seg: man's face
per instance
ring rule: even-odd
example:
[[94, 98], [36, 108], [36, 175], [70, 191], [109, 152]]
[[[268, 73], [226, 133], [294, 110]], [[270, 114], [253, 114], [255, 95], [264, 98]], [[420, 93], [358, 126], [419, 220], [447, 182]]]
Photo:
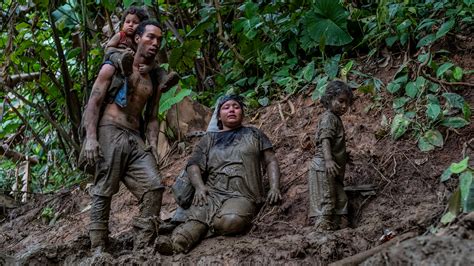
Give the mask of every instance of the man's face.
[[160, 47], [162, 38], [162, 32], [160, 28], [153, 25], [147, 25], [144, 32], [141, 36], [137, 35], [136, 40], [138, 46], [137, 50], [146, 58], [155, 57]]

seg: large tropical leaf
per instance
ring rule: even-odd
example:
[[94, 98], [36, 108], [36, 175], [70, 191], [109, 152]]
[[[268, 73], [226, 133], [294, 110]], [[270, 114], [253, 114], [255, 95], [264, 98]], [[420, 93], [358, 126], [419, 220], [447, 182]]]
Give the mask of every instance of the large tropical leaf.
[[347, 30], [347, 24], [348, 12], [340, 5], [338, 1], [328, 0], [318, 0], [313, 6], [312, 10], [308, 11], [302, 19], [304, 29], [302, 39], [310, 39], [318, 45], [321, 40], [325, 40], [325, 45], [340, 46], [350, 43], [353, 40]]
[[183, 43], [180, 47], [174, 48], [172, 51], [169, 59], [170, 67], [179, 71], [185, 71], [194, 67], [194, 61], [197, 55], [198, 50], [200, 49], [201, 45], [200, 41], [196, 40], [190, 40], [192, 41], [187, 41]]

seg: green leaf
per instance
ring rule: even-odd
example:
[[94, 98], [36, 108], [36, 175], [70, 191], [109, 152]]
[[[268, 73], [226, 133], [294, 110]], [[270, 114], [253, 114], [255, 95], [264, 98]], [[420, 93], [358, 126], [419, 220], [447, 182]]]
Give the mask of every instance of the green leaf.
[[471, 186], [473, 178], [472, 172], [470, 171], [466, 171], [462, 173], [459, 178], [460, 183], [459, 183], [461, 195], [461, 203], [463, 207], [464, 210], [466, 210], [466, 207], [468, 198], [470, 191]]
[[465, 101], [462, 109], [464, 117], [464, 118], [466, 121], [470, 121], [471, 113], [470, 105], [466, 102]]
[[457, 216], [450, 212], [448, 212], [444, 214], [441, 219], [441, 223], [444, 225], [448, 224], [453, 221], [456, 217]]
[[469, 122], [464, 119], [460, 117], [450, 117], [442, 120], [441, 125], [452, 128], [461, 128], [469, 124]]
[[385, 39], [386, 45], [389, 47], [393, 46], [393, 44], [400, 38], [396, 35], [394, 36], [390, 36]]
[[428, 130], [424, 135], [424, 136], [429, 143], [437, 147], [438, 147], [442, 148], [444, 143], [442, 134], [437, 130]]
[[303, 35], [309, 36], [317, 45], [323, 36], [325, 40], [325, 45], [340, 46], [350, 43], [353, 40], [347, 30], [347, 21], [349, 14], [338, 1], [328, 0], [315, 1], [313, 8], [304, 14], [302, 18], [303, 29]]
[[440, 177], [440, 181], [443, 182], [444, 182], [450, 179], [452, 174], [451, 169], [450, 171], [450, 167], [449, 167], [445, 169]]
[[318, 80], [315, 90], [313, 92], [312, 96], [312, 100], [317, 100], [319, 99], [324, 95], [328, 79], [328, 76], [324, 76]]
[[418, 141], [418, 149], [419, 147], [420, 151], [425, 152], [433, 150], [436, 147], [430, 143], [429, 142], [426, 137], [420, 137]]
[[426, 110], [427, 117], [433, 121], [434, 121], [437, 119], [441, 112], [441, 108], [439, 104], [433, 103], [429, 103], [427, 106], [427, 112]]
[[341, 56], [340, 54], [337, 54], [326, 61], [324, 65], [324, 69], [326, 73], [329, 77], [330, 79], [334, 79], [336, 77], [339, 70], [339, 63]]
[[421, 39], [418, 43], [416, 47], [417, 48], [418, 48], [432, 44], [436, 39], [436, 36], [433, 34], [429, 34]]
[[197, 53], [201, 46], [201, 42], [198, 40], [185, 41], [181, 46], [174, 48], [171, 52], [169, 60], [170, 67], [182, 71], [186, 71], [194, 67], [194, 61], [197, 56]]
[[[463, 205], [464, 212], [470, 212], [474, 211], [474, 182], [471, 181], [471, 182], [469, 190], [468, 195], [467, 195]], [[472, 172], [468, 172], [471, 173], [471, 179], [472, 181]]]
[[176, 104], [182, 101], [185, 97], [190, 95], [192, 91], [189, 89], [182, 89], [178, 92], [176, 94], [177, 86], [175, 86], [168, 91], [162, 94], [161, 99], [160, 97], [159, 113], [163, 115], [167, 111], [175, 104]]
[[453, 27], [455, 23], [455, 19], [452, 19], [442, 24], [436, 33], [436, 39], [438, 39], [446, 35]]
[[463, 71], [461, 67], [456, 66], [453, 72], [453, 76], [455, 80], [459, 81], [462, 80], [463, 75]]
[[410, 82], [406, 85], [405, 90], [406, 95], [412, 98], [415, 98], [417, 96], [419, 89], [419, 88], [415, 82]]
[[313, 77], [314, 77], [315, 69], [314, 61], [311, 61], [303, 70], [303, 78], [308, 82], [312, 81]]
[[410, 123], [410, 120], [406, 119], [403, 115], [404, 114], [397, 114], [392, 121], [391, 132], [390, 132], [393, 139], [396, 140], [400, 138], [407, 130]]
[[452, 163], [450, 166], [450, 171], [453, 173], [458, 174], [462, 172], [467, 169], [468, 165], [469, 158], [468, 156], [458, 163]]
[[449, 69], [453, 66], [454, 66], [454, 64], [450, 62], [447, 62], [445, 63], [438, 68], [436, 72], [436, 76], [439, 78], [440, 77]]
[[396, 98], [393, 102], [393, 109], [398, 109], [402, 107], [408, 102], [411, 100], [407, 97], [398, 97], [400, 98]]
[[401, 87], [399, 83], [392, 82], [387, 85], [387, 91], [393, 94], [397, 92]]
[[442, 95], [447, 101], [448, 105], [452, 108], [463, 109], [465, 101], [463, 97], [461, 95], [454, 93], [443, 93], [443, 95]]
[[264, 98], [259, 98], [258, 101], [260, 105], [264, 107], [269, 105], [269, 101], [270, 102], [268, 97], [262, 97]]
[[451, 195], [448, 205], [448, 211], [442, 218], [440, 223], [447, 224], [453, 221], [460, 212], [461, 206], [461, 194], [459, 188]]

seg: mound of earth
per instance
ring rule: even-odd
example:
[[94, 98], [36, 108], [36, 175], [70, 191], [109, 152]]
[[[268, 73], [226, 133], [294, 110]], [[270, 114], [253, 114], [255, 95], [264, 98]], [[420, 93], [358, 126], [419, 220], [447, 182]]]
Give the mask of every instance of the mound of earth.
[[[428, 228], [437, 226], [449, 196], [457, 184], [457, 179], [440, 184], [439, 176], [452, 161], [460, 161], [465, 143], [474, 138], [473, 123], [463, 129], [443, 133], [448, 136], [444, 148], [428, 153], [419, 152], [415, 142], [407, 137], [399, 141], [392, 141], [386, 127], [381, 126], [382, 115], [390, 118], [394, 116], [392, 109], [376, 106], [369, 95], [356, 92], [357, 98], [351, 112], [342, 117], [346, 130], [348, 148], [353, 156], [353, 165], [349, 165], [346, 171], [345, 184], [357, 189], [349, 190], [350, 211], [348, 227], [334, 232], [326, 233], [317, 232], [307, 225], [308, 195], [307, 178], [307, 163], [314, 153], [313, 142], [317, 119], [324, 110], [313, 102], [309, 92], [276, 101], [268, 107], [259, 109], [247, 115], [246, 123], [261, 128], [273, 142], [282, 173], [281, 188], [284, 200], [277, 206], [263, 206], [248, 234], [234, 237], [217, 237], [205, 239], [189, 253], [172, 256], [161, 256], [152, 246], [144, 250], [132, 251], [132, 217], [138, 213], [138, 202], [123, 186], [113, 199], [110, 221], [111, 241], [110, 254], [92, 254], [89, 249], [88, 231], [90, 199], [86, 188], [79, 186], [50, 195], [35, 195], [27, 204], [10, 211], [0, 225], [0, 265], [13, 263], [65, 265], [72, 264], [154, 264], [158, 263], [237, 264], [243, 263], [274, 264], [302, 264], [331, 263], [371, 249], [381, 244], [380, 238], [389, 232], [395, 236], [410, 232], [416, 235], [423, 235], [394, 245], [379, 252], [367, 260], [365, 264], [468, 264], [473, 262], [472, 222], [459, 221], [439, 235], [433, 234]], [[162, 167], [161, 172], [168, 188], [165, 192], [161, 219], [170, 219], [176, 208], [169, 187], [183, 168], [197, 138], [175, 145]], [[374, 73], [386, 83], [393, 76], [396, 68]], [[55, 214], [51, 220], [41, 215], [45, 208], [51, 208]], [[467, 90], [462, 95], [472, 104], [474, 93]], [[369, 191], [361, 191], [356, 188], [370, 187]]]

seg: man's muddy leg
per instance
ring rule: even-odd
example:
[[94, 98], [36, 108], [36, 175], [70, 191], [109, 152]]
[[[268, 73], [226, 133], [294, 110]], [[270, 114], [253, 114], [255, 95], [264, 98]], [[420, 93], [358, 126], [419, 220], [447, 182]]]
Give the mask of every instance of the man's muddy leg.
[[91, 243], [91, 248], [94, 249], [98, 248], [102, 250], [106, 247], [108, 240], [108, 222], [110, 211], [111, 199], [110, 197], [106, 197], [94, 195], [92, 198], [91, 214], [90, 219], [89, 232]]
[[172, 244], [173, 249], [175, 253], [186, 253], [190, 251], [206, 234], [208, 230], [208, 226], [203, 223], [193, 220], [191, 220], [177, 227], [174, 231], [171, 238]]
[[159, 217], [161, 208], [163, 189], [157, 189], [159, 190], [149, 191], [144, 194], [142, 200], [140, 204], [140, 212], [139, 217], [136, 217], [133, 224], [135, 230], [134, 245], [134, 249], [141, 249], [149, 245], [153, 242], [157, 235], [160, 223]]

